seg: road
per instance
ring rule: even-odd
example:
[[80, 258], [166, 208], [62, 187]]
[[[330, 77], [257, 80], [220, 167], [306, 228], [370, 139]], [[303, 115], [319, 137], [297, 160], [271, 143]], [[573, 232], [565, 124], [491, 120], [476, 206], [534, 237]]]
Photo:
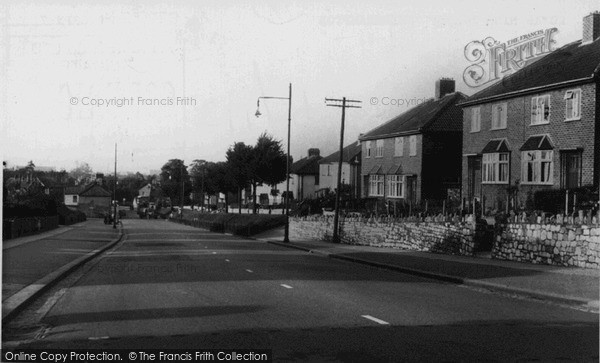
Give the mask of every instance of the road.
[[131, 220], [123, 220], [125, 235], [120, 244], [86, 265], [42, 297], [5, 328], [4, 348], [182, 348], [192, 349], [227, 348], [272, 349], [276, 361], [373, 361], [534, 360], [543, 361], [569, 359], [580, 361], [598, 361], [598, 315], [534, 300], [517, 298], [335, 260], [258, 241], [214, 233], [161, 220]]

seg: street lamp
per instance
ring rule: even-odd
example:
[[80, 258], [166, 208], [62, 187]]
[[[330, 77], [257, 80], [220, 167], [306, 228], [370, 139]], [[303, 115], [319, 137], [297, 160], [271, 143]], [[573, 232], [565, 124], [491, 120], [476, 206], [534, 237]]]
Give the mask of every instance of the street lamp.
[[275, 99], [288, 100], [288, 122], [287, 145], [286, 170], [286, 195], [285, 202], [286, 218], [285, 227], [284, 238], [283, 242], [289, 242], [289, 200], [290, 196], [289, 189], [289, 179], [290, 167], [289, 163], [290, 155], [290, 140], [291, 118], [292, 91], [292, 85], [290, 82], [289, 87], [289, 97], [276, 97], [264, 96], [258, 97], [257, 102], [257, 110], [255, 114], [256, 117], [262, 116], [259, 109], [260, 103], [260, 99]]

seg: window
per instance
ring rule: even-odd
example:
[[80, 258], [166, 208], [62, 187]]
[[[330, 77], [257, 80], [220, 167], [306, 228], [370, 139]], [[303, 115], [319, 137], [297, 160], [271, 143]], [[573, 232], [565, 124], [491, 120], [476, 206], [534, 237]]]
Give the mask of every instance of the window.
[[507, 126], [507, 106], [506, 102], [501, 104], [496, 104], [492, 106], [492, 123], [491, 128], [492, 130], [501, 129], [505, 129]]
[[77, 203], [77, 197], [78, 197], [77, 195], [73, 195], [72, 199], [72, 203]]
[[331, 165], [327, 165], [327, 176], [331, 176]]
[[509, 153], [488, 153], [483, 155], [482, 159], [483, 165], [482, 182], [490, 184], [503, 184], [508, 183], [509, 175]]
[[532, 150], [522, 152], [522, 183], [529, 184], [552, 184], [553, 180], [553, 151], [549, 150]]
[[404, 195], [403, 185], [404, 186], [403, 180], [403, 176], [399, 175], [388, 175], [387, 177], [388, 197], [402, 198]]
[[411, 156], [416, 156], [417, 154], [417, 136], [415, 135], [413, 135], [409, 137], [410, 155]]
[[384, 140], [377, 140], [376, 143], [376, 152], [375, 157], [383, 157], [384, 144]]
[[371, 157], [371, 141], [367, 141], [366, 144], [366, 157], [369, 158]]
[[479, 132], [481, 129], [481, 120], [480, 107], [476, 107], [471, 109], [471, 132]]
[[565, 107], [565, 121], [575, 120], [579, 120], [581, 117], [580, 111], [581, 107], [581, 89], [574, 90], [570, 90], [565, 93], [566, 106]]
[[550, 107], [550, 95], [544, 95], [542, 96], [532, 97], [531, 106], [531, 125], [545, 124], [549, 123]]
[[370, 184], [369, 195], [372, 196], [383, 196], [384, 194], [384, 176], [382, 175], [370, 175]]
[[394, 156], [403, 156], [404, 144], [404, 137], [396, 137], [395, 140], [395, 151]]

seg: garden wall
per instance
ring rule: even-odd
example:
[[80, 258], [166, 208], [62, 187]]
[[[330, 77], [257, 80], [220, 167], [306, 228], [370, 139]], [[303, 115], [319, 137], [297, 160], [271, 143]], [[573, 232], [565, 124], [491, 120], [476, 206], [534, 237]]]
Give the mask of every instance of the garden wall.
[[[474, 223], [467, 220], [443, 218], [428, 218], [424, 220], [417, 218], [371, 218], [353, 217], [353, 218], [340, 218], [340, 238], [342, 243], [360, 245], [396, 248], [417, 251], [423, 251], [472, 256], [474, 251], [476, 230]], [[333, 217], [326, 216], [290, 217], [290, 239], [299, 239], [331, 240], [333, 228]]]

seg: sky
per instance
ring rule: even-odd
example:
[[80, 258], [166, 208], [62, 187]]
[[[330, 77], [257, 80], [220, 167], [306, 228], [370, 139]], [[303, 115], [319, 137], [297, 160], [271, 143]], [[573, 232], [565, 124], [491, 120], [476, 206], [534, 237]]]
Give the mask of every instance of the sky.
[[0, 156], [10, 165], [26, 165], [30, 159], [37, 165], [69, 170], [85, 161], [97, 172], [113, 172], [116, 142], [119, 173], [157, 171], [170, 159], [224, 161], [227, 149], [235, 142], [255, 143], [259, 135], [266, 131], [287, 146], [287, 100], [261, 100], [261, 118], [255, 117], [258, 96], [288, 97], [289, 83], [292, 87], [291, 153], [295, 161], [306, 155], [309, 148], [319, 148], [324, 157], [339, 148], [341, 108], [325, 106], [324, 98], [345, 98], [362, 101], [362, 108], [347, 109], [344, 143], [356, 142], [360, 133], [364, 133], [434, 95], [435, 81], [443, 76], [455, 79], [457, 91], [470, 95], [481, 89], [466, 85], [462, 75], [469, 63], [463, 54], [467, 43], [491, 37], [501, 42], [542, 29], [556, 28], [557, 47], [582, 38], [582, 17], [600, 8], [597, 0], [485, 1], [263, 1], [41, 1], [3, 1], [0, 5]]

